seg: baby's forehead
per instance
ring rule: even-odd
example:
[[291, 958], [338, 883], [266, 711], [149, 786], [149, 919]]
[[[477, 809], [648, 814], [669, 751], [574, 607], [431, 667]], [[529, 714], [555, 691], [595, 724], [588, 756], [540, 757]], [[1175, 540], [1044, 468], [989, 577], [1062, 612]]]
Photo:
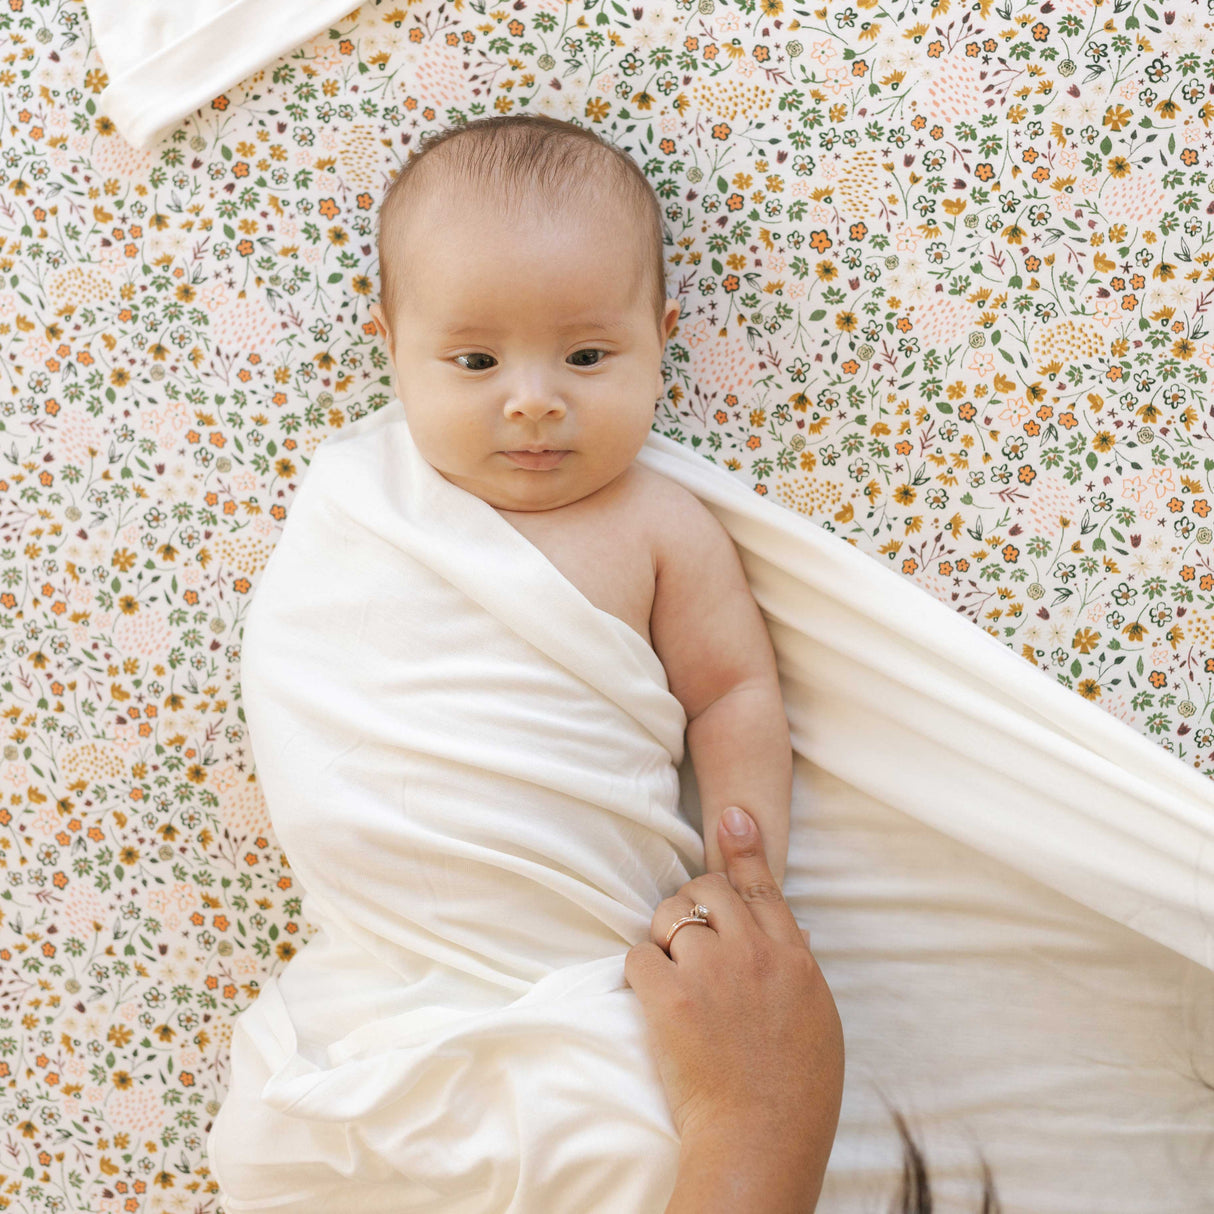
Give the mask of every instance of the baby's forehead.
[[482, 225], [488, 220], [508, 226], [538, 221], [547, 226], [601, 224], [610, 216], [626, 216], [640, 210], [636, 196], [601, 163], [580, 163], [573, 177], [566, 173], [556, 182], [535, 176], [531, 180], [513, 174], [506, 182], [466, 164], [450, 164], [441, 161], [417, 167], [408, 183], [407, 196], [397, 200], [407, 205], [388, 208], [404, 227], [410, 216], [426, 216], [428, 222], [450, 227], [463, 223]]

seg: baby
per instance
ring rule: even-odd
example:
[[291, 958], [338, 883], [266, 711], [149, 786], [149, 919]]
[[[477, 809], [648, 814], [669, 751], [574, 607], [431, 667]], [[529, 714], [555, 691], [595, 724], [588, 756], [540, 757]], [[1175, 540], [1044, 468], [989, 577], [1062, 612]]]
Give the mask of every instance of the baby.
[[686, 739], [699, 790], [708, 871], [725, 871], [716, 836], [720, 815], [730, 804], [746, 808], [758, 822], [771, 869], [781, 883], [786, 866], [792, 770], [790, 737], [770, 639], [729, 534], [691, 492], [634, 462], [652, 427], [656, 401], [663, 393], [662, 357], [681, 307], [665, 296], [661, 207], [646, 178], [626, 155], [578, 126], [538, 116], [481, 119], [424, 143], [385, 195], [380, 217], [381, 300], [370, 312], [385, 341], [411, 436], [421, 454], [445, 479], [497, 509], [592, 605], [625, 621], [653, 648], [688, 719]]

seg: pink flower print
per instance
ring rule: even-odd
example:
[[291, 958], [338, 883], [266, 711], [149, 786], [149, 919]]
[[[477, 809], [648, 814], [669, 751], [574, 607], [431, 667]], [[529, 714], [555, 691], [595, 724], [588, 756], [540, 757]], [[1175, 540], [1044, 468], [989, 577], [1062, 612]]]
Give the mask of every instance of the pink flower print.
[[944, 58], [935, 60], [924, 57], [917, 71], [917, 83], [910, 92], [919, 98], [919, 107], [937, 121], [949, 126], [961, 119], [980, 117], [987, 112], [984, 102], [988, 85], [981, 77], [986, 74], [980, 58], [970, 58], [959, 51]]
[[190, 909], [194, 905], [195, 899], [191, 886], [184, 882], [174, 882], [171, 887], [159, 889], [150, 892], [147, 898], [148, 909], [161, 916], [164, 928], [174, 930], [181, 925], [181, 912]]
[[1145, 488], [1142, 478], [1138, 476], [1123, 478], [1120, 494], [1123, 499], [1138, 503]]
[[40, 332], [35, 332], [28, 336], [22, 348], [23, 357], [31, 364], [44, 364], [51, 353], [51, 347]]
[[236, 977], [248, 977], [258, 974], [261, 968], [261, 961], [253, 954], [251, 949], [246, 949], [235, 954], [231, 961], [231, 967]]
[[736, 390], [738, 386], [752, 384], [758, 373], [758, 359], [747, 343], [731, 335], [725, 338], [714, 337], [711, 341], [701, 339], [695, 346], [695, 375], [700, 386], [709, 396], [724, 395]]
[[211, 777], [213, 788], [219, 798], [218, 817], [235, 837], [255, 836], [264, 833], [272, 827], [268, 807], [255, 773], [238, 771], [230, 764], [216, 770]]
[[1106, 182], [1100, 194], [1101, 223], [1124, 223], [1132, 230], [1151, 226], [1166, 209], [1171, 201], [1169, 193], [1163, 189], [1154, 174], [1142, 171], [1121, 179], [1113, 178]]
[[1152, 469], [1147, 482], [1154, 488], [1156, 497], [1160, 498], [1175, 491], [1174, 487], [1175, 481], [1173, 470], [1169, 468], [1161, 468], [1157, 467]]
[[34, 816], [32, 820], [27, 819], [31, 831], [35, 832], [44, 839], [50, 839], [61, 826], [60, 814], [55, 802], [46, 802]]
[[211, 788], [217, 795], [228, 792], [236, 787], [239, 781], [239, 774], [234, 764], [227, 764], [221, 767], [214, 768], [211, 777]]
[[116, 724], [112, 727], [110, 741], [111, 746], [125, 755], [140, 747], [144, 741], [139, 734], [139, 726], [134, 722], [129, 721], [121, 724]]
[[25, 764], [21, 762], [6, 762], [0, 762], [0, 779], [15, 787], [22, 787], [26, 785], [29, 779], [28, 770]]
[[[210, 332], [217, 345], [227, 353], [238, 351], [242, 353], [260, 352], [273, 347], [281, 331], [281, 321], [254, 287], [246, 292], [243, 299], [239, 293], [228, 292], [210, 315]], [[321, 250], [308, 246], [319, 258]]]
[[400, 87], [411, 94], [424, 96], [441, 111], [449, 106], [461, 104], [465, 99], [471, 100], [469, 93], [468, 74], [462, 70], [465, 52], [461, 46], [451, 47], [433, 42], [422, 48], [412, 50], [405, 55], [404, 71], [400, 79]]
[[1008, 422], [1011, 427], [1017, 428], [1029, 417], [1032, 411], [1024, 396], [1008, 397], [997, 415]]
[[1028, 505], [1028, 511], [1033, 525], [1042, 535], [1053, 536], [1061, 526], [1060, 519], [1065, 517], [1073, 523], [1080, 515], [1078, 504], [1063, 481], [1042, 476], [1034, 482]]
[[165, 1119], [165, 1108], [162, 1098], [164, 1085], [152, 1080], [134, 1082], [130, 1088], [115, 1090], [106, 1106], [107, 1124], [115, 1130], [124, 1130], [141, 1138], [163, 1126]]
[[993, 353], [987, 352], [975, 351], [970, 360], [969, 369], [976, 373], [979, 379], [985, 380], [994, 374], [995, 367]]
[[[320, 36], [314, 40], [315, 49], [313, 55], [313, 64], [318, 69], [330, 69], [340, 67], [342, 60], [342, 54], [336, 43], [324, 37], [322, 41]], [[310, 49], [309, 43], [304, 45]]]
[[179, 401], [164, 404], [161, 408], [141, 410], [139, 417], [141, 429], [157, 438], [159, 449], [165, 451], [173, 448], [189, 427], [190, 421], [188, 410]]
[[[101, 432], [83, 411], [77, 410], [63, 410], [53, 434], [53, 444], [61, 459], [66, 462], [80, 466], [82, 470], [87, 471], [91, 460], [101, 456], [103, 460], [107, 444]], [[90, 454], [90, 449], [97, 454]]]
[[825, 39], [814, 42], [808, 56], [816, 61], [824, 67], [836, 57], [836, 42], [832, 39]]
[[716, 330], [710, 325], [706, 319], [702, 317], [690, 322], [680, 318], [679, 325], [681, 335], [689, 347], [693, 350], [704, 342], [714, 338]]
[[60, 922], [60, 928], [88, 945], [98, 931], [108, 935], [115, 908], [93, 887], [76, 881], [68, 889], [64, 902], [57, 915]]
[[[918, 336], [925, 347], [955, 342], [958, 333], [966, 331], [972, 324], [975, 314], [974, 306], [958, 296], [932, 293], [925, 304], [918, 304], [914, 314], [914, 335]], [[903, 294], [904, 307], [907, 301]]]
[[160, 159], [160, 149], [138, 149], [121, 138], [111, 137], [97, 139], [92, 145], [89, 158], [94, 169], [103, 176], [112, 176], [124, 181], [128, 179], [144, 180]]
[[169, 625], [164, 615], [157, 609], [142, 605], [139, 610], [129, 614], [123, 613], [115, 624], [113, 632], [113, 642], [123, 655], [150, 658], [159, 656], [170, 648], [175, 638], [175, 632]]
[[225, 303], [229, 297], [230, 293], [227, 287], [221, 283], [215, 283], [198, 290], [198, 306], [209, 312], [215, 311]]

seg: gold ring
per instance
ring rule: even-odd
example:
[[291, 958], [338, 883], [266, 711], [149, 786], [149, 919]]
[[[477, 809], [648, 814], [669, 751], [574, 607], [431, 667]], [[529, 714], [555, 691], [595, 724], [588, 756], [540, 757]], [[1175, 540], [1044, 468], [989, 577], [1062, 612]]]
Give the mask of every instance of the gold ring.
[[666, 938], [665, 944], [667, 951], [674, 934], [683, 926], [689, 923], [701, 923], [711, 926], [708, 922], [709, 909], [702, 904], [697, 903], [690, 915], [681, 918], [674, 923], [670, 929]]

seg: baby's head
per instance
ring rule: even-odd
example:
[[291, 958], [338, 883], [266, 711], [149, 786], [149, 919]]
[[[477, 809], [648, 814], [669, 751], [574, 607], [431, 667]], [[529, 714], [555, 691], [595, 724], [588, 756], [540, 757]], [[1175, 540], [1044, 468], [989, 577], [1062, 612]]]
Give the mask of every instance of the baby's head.
[[[502, 510], [540, 511], [564, 506], [599, 491], [624, 473], [647, 438], [663, 387], [661, 360], [680, 307], [666, 298], [661, 207], [646, 178], [624, 152], [572, 124], [538, 115], [483, 119], [424, 139], [384, 196], [379, 220], [380, 301], [370, 310], [387, 344], [411, 434], [421, 453], [446, 479]], [[504, 454], [528, 447], [568, 451], [554, 468], [522, 468]]]

